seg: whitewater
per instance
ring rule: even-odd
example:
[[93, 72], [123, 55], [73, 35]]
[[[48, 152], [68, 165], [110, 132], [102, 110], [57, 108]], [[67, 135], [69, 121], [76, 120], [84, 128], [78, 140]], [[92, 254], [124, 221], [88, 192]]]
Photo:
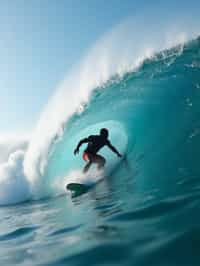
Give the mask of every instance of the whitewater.
[[[200, 265], [197, 247], [200, 243], [199, 225], [200, 175], [199, 159], [200, 155], [200, 124], [199, 120], [200, 80], [200, 53], [199, 22], [192, 17], [185, 14], [177, 15], [175, 20], [167, 19], [159, 23], [153, 23], [158, 20], [153, 15], [147, 31], [146, 24], [143, 17], [129, 18], [99, 40], [80, 63], [75, 66], [60, 85], [44, 110], [30, 140], [22, 140], [11, 143], [8, 149], [0, 143], [6, 152], [1, 156], [0, 167], [0, 200], [2, 223], [0, 239], [4, 245], [0, 251], [2, 263], [31, 265], [34, 261], [38, 265], [133, 265], [133, 260], [136, 265]], [[82, 175], [81, 170], [84, 165], [81, 155], [74, 157], [73, 151], [79, 140], [84, 137], [98, 133], [103, 126], [110, 130], [110, 140], [126, 157], [127, 161], [120, 160], [106, 148], [100, 152], [108, 159], [105, 169], [100, 174], [94, 167], [88, 175]], [[97, 184], [94, 189], [73, 201], [65, 189], [66, 184], [72, 181]], [[7, 251], [8, 246], [13, 252], [11, 257]], [[55, 254], [55, 246], [60, 248]]]

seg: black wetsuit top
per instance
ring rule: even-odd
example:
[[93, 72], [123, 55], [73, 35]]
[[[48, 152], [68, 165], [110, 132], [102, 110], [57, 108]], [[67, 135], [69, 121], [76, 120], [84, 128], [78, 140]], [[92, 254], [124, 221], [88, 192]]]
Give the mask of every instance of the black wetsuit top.
[[88, 145], [86, 149], [85, 148], [85, 152], [91, 154], [95, 155], [102, 147], [106, 145], [110, 145], [110, 144], [109, 140], [105, 138], [100, 135], [92, 135], [87, 138], [88, 142]]

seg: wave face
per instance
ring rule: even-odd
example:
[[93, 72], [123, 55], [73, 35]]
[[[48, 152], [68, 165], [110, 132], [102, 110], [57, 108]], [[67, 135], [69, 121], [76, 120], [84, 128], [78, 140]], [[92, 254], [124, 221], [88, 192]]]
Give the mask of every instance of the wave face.
[[[82, 138], [96, 132], [102, 127], [108, 127], [112, 134], [118, 130], [117, 136], [110, 138], [114, 145], [126, 153], [128, 161], [131, 166], [128, 171], [126, 165], [122, 163], [118, 166], [117, 176], [128, 175], [135, 176], [137, 171], [137, 190], [142, 193], [147, 189], [159, 188], [163, 196], [174, 191], [174, 184], [190, 176], [198, 178], [200, 169], [198, 161], [200, 149], [199, 135], [200, 131], [199, 117], [200, 77], [200, 40], [196, 39], [184, 45], [180, 45], [157, 54], [147, 60], [135, 71], [127, 73], [120, 78], [117, 74], [102, 87], [97, 87], [92, 93], [89, 103], [85, 105], [83, 112], [74, 114], [63, 129], [62, 134], [54, 138], [49, 152], [47, 165], [44, 172], [43, 187], [47, 191], [42, 191], [42, 194], [51, 193], [52, 187], [55, 193], [56, 182], [67, 182], [68, 175], [71, 170], [83, 167], [84, 163], [81, 159], [73, 156], [73, 150], [78, 141]], [[107, 152], [108, 162], [111, 155]], [[119, 162], [114, 162], [115, 168]]]

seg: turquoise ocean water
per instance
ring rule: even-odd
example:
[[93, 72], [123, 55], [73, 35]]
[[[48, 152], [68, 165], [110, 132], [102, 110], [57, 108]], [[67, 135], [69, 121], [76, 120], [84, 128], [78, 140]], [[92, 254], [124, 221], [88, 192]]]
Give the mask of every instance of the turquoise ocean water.
[[[62, 135], [55, 138], [51, 145], [46, 166], [43, 175], [43, 188], [45, 197], [35, 200], [27, 196], [24, 202], [16, 204], [15, 200], [9, 202], [9, 197], [5, 196], [0, 211], [0, 265], [58, 265], [87, 266], [100, 265], [171, 266], [200, 266], [199, 248], [200, 244], [200, 227], [199, 223], [200, 213], [200, 104], [200, 38], [187, 43], [159, 53], [148, 59], [135, 71], [126, 73], [121, 77], [115, 76], [102, 87], [97, 87], [93, 92], [89, 101], [82, 112], [74, 114], [64, 126]], [[90, 177], [78, 177], [80, 182], [97, 184], [87, 193], [72, 199], [70, 193], [65, 193], [64, 186], [72, 180], [80, 175], [80, 170], [84, 164], [80, 156], [74, 157], [72, 153], [75, 145], [80, 138], [98, 131], [103, 125], [109, 128], [111, 142], [126, 155], [127, 160], [120, 160], [105, 149], [101, 152], [107, 157], [107, 165], [104, 173], [99, 177], [94, 168]], [[25, 184], [19, 183], [19, 187], [28, 194], [28, 189]], [[62, 187], [62, 193], [53, 193], [55, 186]], [[13, 188], [11, 197], [16, 193]], [[100, 183], [96, 181], [103, 177]]]

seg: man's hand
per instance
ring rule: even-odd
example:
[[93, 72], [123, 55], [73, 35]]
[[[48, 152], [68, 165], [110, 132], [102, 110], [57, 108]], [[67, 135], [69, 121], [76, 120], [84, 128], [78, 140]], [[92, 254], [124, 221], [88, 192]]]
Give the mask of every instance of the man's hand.
[[78, 154], [79, 153], [79, 149], [77, 147], [74, 151], [74, 155]]
[[117, 156], [120, 158], [123, 156], [119, 153], [117, 153]]

